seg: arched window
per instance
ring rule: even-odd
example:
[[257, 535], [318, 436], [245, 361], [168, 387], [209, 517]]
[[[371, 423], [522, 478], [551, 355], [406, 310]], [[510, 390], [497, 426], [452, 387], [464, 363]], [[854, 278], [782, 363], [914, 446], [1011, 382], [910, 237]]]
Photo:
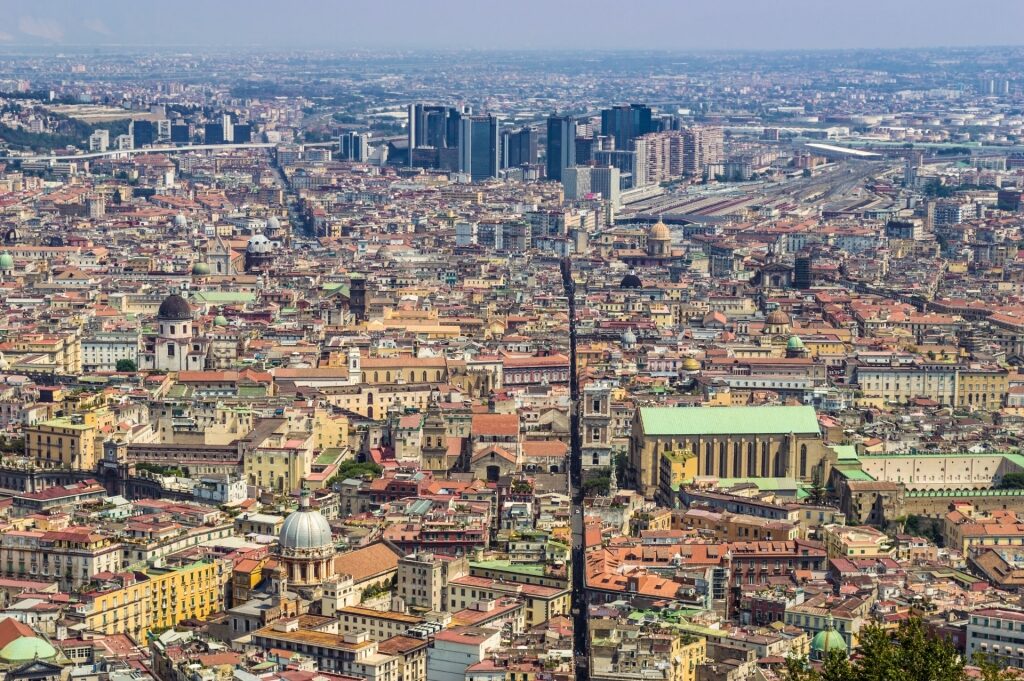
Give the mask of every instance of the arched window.
[[719, 468], [717, 472], [717, 476], [725, 476], [727, 468], [727, 441], [722, 441], [719, 445]]
[[769, 443], [765, 441], [762, 442], [761, 463], [761, 473], [762, 477], [769, 477], [770, 455]]
[[807, 478], [807, 444], [802, 444], [800, 448], [800, 455], [799, 464], [800, 478]]
[[705, 446], [705, 469], [703, 472], [704, 475], [710, 475], [713, 469], [713, 443], [709, 442]]
[[742, 443], [736, 440], [733, 444], [733, 459], [731, 475], [734, 477], [738, 477], [742, 476]]
[[754, 441], [748, 442], [747, 463], [746, 475], [751, 476], [756, 475], [757, 468], [756, 445]]

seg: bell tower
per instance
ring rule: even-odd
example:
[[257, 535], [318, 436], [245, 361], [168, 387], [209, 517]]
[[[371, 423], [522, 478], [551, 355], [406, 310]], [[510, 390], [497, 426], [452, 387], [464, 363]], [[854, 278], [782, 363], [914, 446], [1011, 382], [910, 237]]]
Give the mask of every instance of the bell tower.
[[424, 469], [436, 472], [448, 472], [447, 449], [447, 424], [439, 404], [439, 396], [434, 392], [429, 405], [424, 423], [421, 452], [421, 464]]

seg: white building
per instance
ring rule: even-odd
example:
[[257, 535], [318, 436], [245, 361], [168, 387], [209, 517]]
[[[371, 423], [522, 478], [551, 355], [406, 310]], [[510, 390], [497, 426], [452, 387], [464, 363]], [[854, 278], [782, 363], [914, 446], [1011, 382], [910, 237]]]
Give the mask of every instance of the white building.
[[144, 342], [145, 349], [140, 355], [140, 369], [152, 369], [164, 371], [197, 371], [205, 369], [210, 345], [208, 339], [195, 337], [193, 331], [192, 310], [187, 301], [178, 294], [171, 294], [160, 305], [156, 318], [158, 330], [156, 336], [147, 336]]
[[99, 129], [92, 133], [89, 139], [89, 152], [104, 152], [108, 150], [110, 143], [110, 139], [109, 130], [103, 129]]
[[428, 649], [427, 660], [427, 681], [464, 681], [467, 667], [481, 661], [500, 646], [501, 630], [473, 627], [454, 627], [436, 633], [432, 647]]
[[966, 659], [971, 660], [977, 652], [986, 656], [987, 660], [1001, 667], [1007, 666], [1019, 668], [1024, 668], [1024, 611], [998, 608], [986, 608], [971, 612], [967, 628], [966, 651]]
[[121, 360], [130, 360], [138, 366], [140, 342], [140, 335], [136, 330], [126, 332], [97, 332], [82, 340], [82, 369], [87, 372], [94, 371], [116, 371], [117, 362]]

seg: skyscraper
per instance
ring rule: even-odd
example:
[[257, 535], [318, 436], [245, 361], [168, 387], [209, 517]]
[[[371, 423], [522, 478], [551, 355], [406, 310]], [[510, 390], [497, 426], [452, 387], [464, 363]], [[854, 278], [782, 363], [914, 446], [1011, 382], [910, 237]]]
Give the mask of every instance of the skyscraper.
[[570, 116], [553, 116], [548, 118], [547, 125], [547, 140], [546, 151], [547, 175], [549, 179], [561, 181], [563, 169], [576, 164], [575, 153], [575, 120]]
[[250, 122], [245, 124], [236, 124], [232, 125], [233, 135], [233, 142], [237, 144], [250, 143], [252, 140], [252, 127]]
[[[462, 115], [457, 108], [439, 105], [417, 104], [408, 105], [408, 129], [409, 165], [420, 165], [423, 158], [433, 157], [432, 167], [443, 166], [441, 149], [457, 149], [460, 132], [460, 122]], [[426, 148], [437, 150], [437, 154], [414, 154], [412, 150]]]
[[602, 135], [614, 137], [617, 149], [625, 150], [630, 148], [630, 142], [639, 136], [658, 130], [657, 126], [652, 119], [652, 112], [650, 107], [642, 104], [632, 104], [612, 107], [601, 111]]
[[460, 113], [457, 108], [440, 105], [414, 104], [409, 106], [409, 118], [408, 133], [410, 148], [430, 147], [439, 148], [448, 148], [455, 147], [458, 141]]
[[188, 144], [191, 139], [191, 126], [187, 123], [182, 122], [180, 123], [173, 123], [171, 126], [171, 141], [176, 144]]
[[515, 168], [525, 164], [533, 164], [537, 162], [538, 152], [538, 135], [536, 129], [528, 126], [518, 130], [503, 130], [502, 135], [501, 155], [502, 161], [501, 168]]
[[231, 115], [226, 113], [221, 115], [221, 124], [223, 131], [223, 138], [226, 143], [231, 143], [235, 141], [234, 136], [233, 121]]
[[462, 116], [458, 143], [459, 153], [459, 170], [470, 175], [474, 182], [497, 176], [499, 166], [497, 118], [492, 115]]
[[218, 123], [206, 123], [204, 126], [204, 144], [221, 144], [225, 143], [224, 130], [222, 124]]
[[143, 120], [134, 120], [129, 123], [129, 134], [133, 136], [135, 145], [136, 149], [137, 148], [153, 144], [156, 139], [156, 127], [151, 121]]
[[572, 200], [584, 199], [593, 194], [599, 194], [611, 204], [613, 209], [620, 207], [621, 203], [620, 182], [620, 172], [617, 168], [608, 166], [597, 167], [587, 166], [575, 166], [564, 169], [562, 181], [565, 189], [565, 198]]
[[687, 174], [695, 176], [703, 175], [707, 166], [711, 164], [719, 163], [724, 160], [723, 139], [723, 132], [721, 128], [713, 127], [691, 127], [682, 131], [684, 151], [684, 169]]
[[369, 154], [369, 135], [362, 133], [351, 131], [341, 135], [339, 139], [339, 158], [343, 160], [349, 160], [362, 162], [368, 160]]

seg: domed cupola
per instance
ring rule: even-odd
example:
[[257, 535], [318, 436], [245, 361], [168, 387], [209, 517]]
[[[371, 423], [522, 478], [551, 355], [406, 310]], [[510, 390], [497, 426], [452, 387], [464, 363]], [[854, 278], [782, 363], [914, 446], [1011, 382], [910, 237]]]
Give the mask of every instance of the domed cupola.
[[282, 564], [285, 568], [289, 582], [298, 586], [321, 584], [334, 574], [333, 566], [335, 549], [333, 541], [331, 528], [326, 518], [318, 511], [311, 507], [308, 492], [303, 491], [298, 509], [287, 516], [282, 526], [279, 536], [279, 551]]

